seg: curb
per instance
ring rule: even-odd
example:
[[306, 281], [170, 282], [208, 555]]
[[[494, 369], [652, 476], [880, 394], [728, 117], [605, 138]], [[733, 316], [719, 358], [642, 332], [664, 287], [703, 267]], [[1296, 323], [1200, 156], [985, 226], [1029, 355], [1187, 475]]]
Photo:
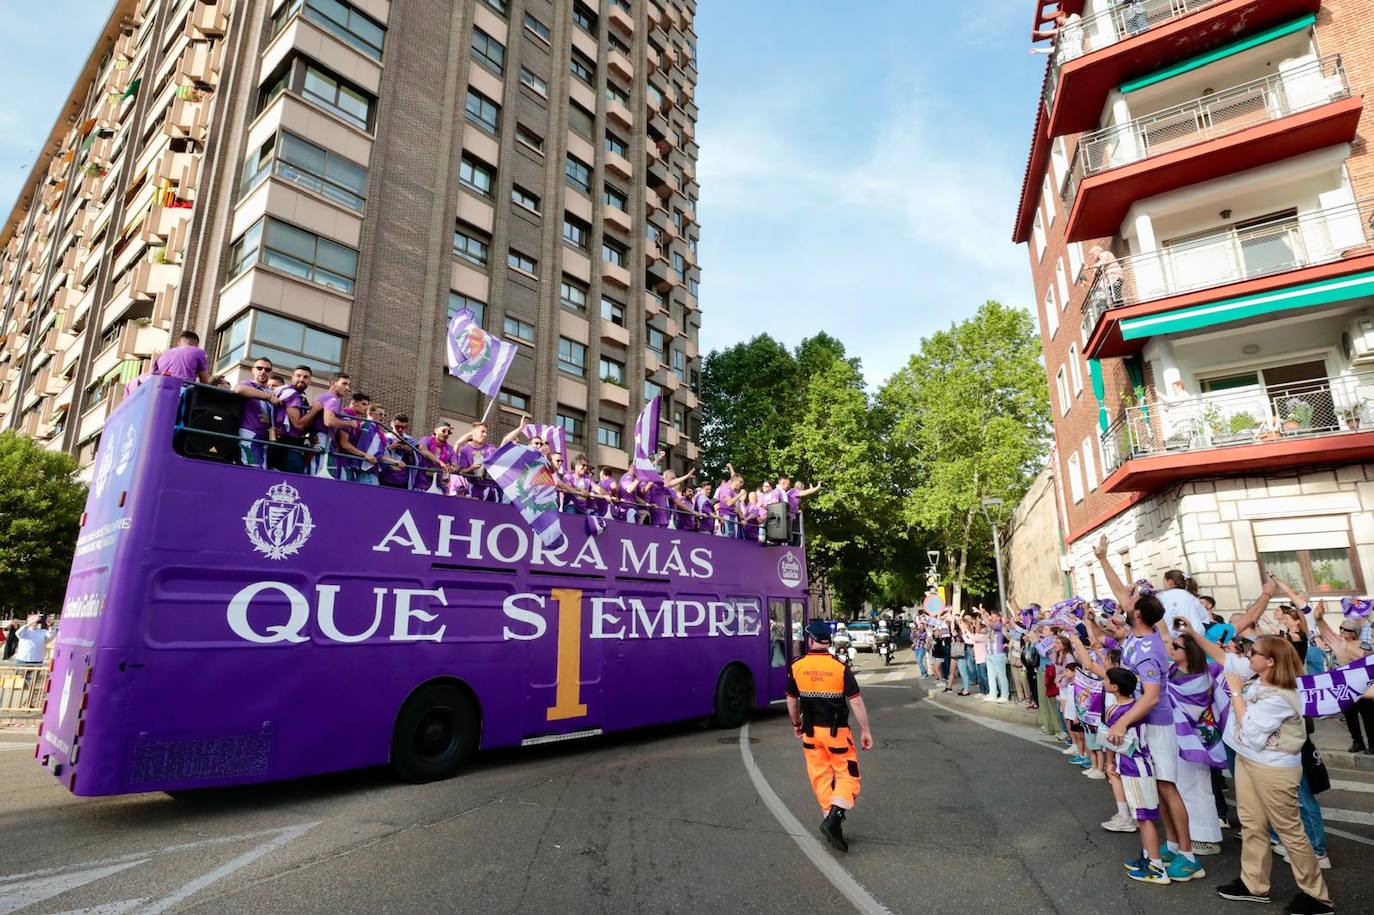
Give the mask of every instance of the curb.
[[[918, 680], [912, 687], [921, 691], [936, 704], [946, 708], [956, 709], [967, 714], [1038, 728], [1039, 722], [1036, 712], [1009, 703], [1004, 705], [985, 702], [969, 697], [958, 697], [953, 693], [946, 693], [938, 687], [924, 680]], [[1319, 748], [1320, 756], [1328, 768], [1347, 771], [1374, 772], [1374, 755]]]

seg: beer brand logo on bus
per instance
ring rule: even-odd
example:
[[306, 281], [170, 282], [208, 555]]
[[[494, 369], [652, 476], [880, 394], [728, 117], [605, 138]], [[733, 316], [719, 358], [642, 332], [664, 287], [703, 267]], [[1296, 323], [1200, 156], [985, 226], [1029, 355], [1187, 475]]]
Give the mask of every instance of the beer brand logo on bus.
[[94, 473], [93, 486], [95, 494], [98, 499], [102, 497], [114, 469], [115, 443], [111, 440], [106, 447], [100, 448], [100, 456]]
[[118, 462], [114, 469], [115, 475], [122, 476], [128, 469], [134, 456], [137, 435], [135, 427], [130, 425], [126, 430], [120, 445]]
[[284, 481], [269, 489], [266, 497], [257, 499], [243, 518], [247, 535], [255, 550], [273, 560], [281, 560], [298, 552], [308, 539], [314, 527], [310, 510], [300, 499], [299, 492]]
[[778, 565], [778, 573], [780, 581], [789, 588], [795, 588], [801, 585], [803, 579], [802, 566], [800, 561], [795, 554], [790, 552], [784, 554], [780, 559]]

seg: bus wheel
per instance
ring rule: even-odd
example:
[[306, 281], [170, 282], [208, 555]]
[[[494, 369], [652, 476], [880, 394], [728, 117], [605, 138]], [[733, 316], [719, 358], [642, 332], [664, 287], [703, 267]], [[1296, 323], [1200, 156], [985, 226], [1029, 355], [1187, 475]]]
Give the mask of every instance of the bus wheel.
[[754, 685], [752, 676], [746, 668], [737, 664], [732, 664], [723, 671], [718, 680], [715, 691], [714, 712], [711, 721], [712, 726], [725, 729], [741, 727], [747, 719], [754, 704]]
[[475, 753], [479, 737], [479, 714], [474, 700], [459, 687], [446, 683], [434, 683], [421, 688], [411, 695], [398, 714], [393, 733], [390, 763], [399, 777], [414, 784], [447, 778], [455, 774]]

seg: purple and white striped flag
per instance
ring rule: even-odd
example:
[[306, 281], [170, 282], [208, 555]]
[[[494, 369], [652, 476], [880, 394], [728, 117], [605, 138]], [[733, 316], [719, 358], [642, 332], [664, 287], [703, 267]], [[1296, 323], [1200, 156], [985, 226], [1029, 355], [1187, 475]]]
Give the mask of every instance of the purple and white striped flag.
[[1175, 732], [1177, 737], [1180, 757], [1186, 760], [1218, 769], [1226, 768], [1226, 756], [1213, 707], [1213, 674], [1210, 670], [1195, 674], [1177, 674], [1168, 681]]
[[560, 523], [558, 493], [552, 472], [542, 453], [535, 449], [511, 442], [497, 450], [485, 463], [487, 474], [519, 509], [522, 515], [545, 546], [557, 546], [564, 538]]
[[562, 426], [552, 425], [526, 424], [522, 431], [527, 439], [539, 438], [548, 443], [551, 452], [561, 454], [564, 468], [569, 469], [566, 441], [566, 430]]
[[1317, 674], [1297, 677], [1297, 687], [1304, 704], [1304, 716], [1311, 718], [1329, 716], [1339, 714], [1359, 700], [1374, 679], [1374, 654], [1345, 666]]
[[490, 397], [496, 397], [513, 360], [517, 348], [515, 344], [500, 340], [486, 333], [475, 321], [472, 311], [464, 309], [455, 313], [449, 324], [447, 339], [447, 368], [453, 376], [475, 387]]
[[659, 429], [661, 405], [661, 396], [655, 396], [643, 409], [636, 423], [634, 437], [635, 443], [634, 468], [636, 477], [641, 481], [662, 482], [663, 478], [653, 460], [659, 449]]

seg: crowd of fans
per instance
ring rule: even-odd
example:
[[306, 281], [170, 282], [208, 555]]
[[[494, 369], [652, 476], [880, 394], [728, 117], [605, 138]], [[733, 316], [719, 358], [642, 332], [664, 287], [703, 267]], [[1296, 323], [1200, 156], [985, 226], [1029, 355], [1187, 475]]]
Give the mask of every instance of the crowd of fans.
[[[1221, 897], [1268, 903], [1272, 854], [1290, 864], [1299, 891], [1286, 910], [1295, 915], [1334, 912], [1322, 871], [1331, 867], [1317, 794], [1330, 783], [1310, 738], [1312, 721], [1305, 718], [1296, 678], [1355, 663], [1371, 653], [1371, 602], [1345, 598], [1335, 629], [1327, 606], [1271, 575], [1250, 607], [1225, 619], [1185, 572], [1171, 569], [1158, 591], [1145, 579], [1126, 586], [1108, 560], [1105, 537], [1094, 550], [1115, 598], [1089, 601], [1074, 597], [1046, 609], [1034, 604], [997, 614], [979, 606], [968, 612], [919, 612], [913, 628], [913, 646], [920, 674], [959, 694], [997, 703], [1017, 702], [1037, 711], [1043, 733], [1063, 742], [1068, 763], [1090, 780], [1106, 782], [1115, 810], [1102, 829], [1139, 835], [1138, 852], [1123, 863], [1130, 879], [1155, 885], [1189, 881], [1206, 876], [1201, 857], [1220, 853], [1223, 831], [1233, 828], [1225, 795], [1227, 771], [1231, 775], [1242, 836], [1241, 876], [1216, 888]], [[1351, 753], [1374, 753], [1374, 689], [1343, 713], [1352, 738]], [[1280, 593], [1287, 600], [1270, 609]]]
[[[333, 373], [326, 391], [311, 402], [308, 391], [314, 379], [310, 366], [297, 365], [287, 378], [267, 357], [253, 360], [251, 378], [231, 385], [221, 377], [210, 376], [208, 361], [195, 332], [186, 331], [176, 346], [157, 358], [151, 373], [225, 387], [243, 398], [239, 429], [239, 463], [291, 473], [326, 474], [364, 484], [432, 492], [496, 502], [504, 500], [500, 489], [487, 475], [486, 466], [499, 447], [490, 441], [488, 424], [479, 421], [455, 439], [452, 423], [441, 422], [427, 435], [415, 438], [409, 416], [401, 412], [389, 418], [385, 406], [353, 386], [349, 374]], [[786, 503], [792, 516], [799, 516], [802, 499], [816, 492], [784, 476], [751, 489], [731, 465], [720, 482], [698, 481], [695, 469], [679, 476], [663, 468], [650, 473], [635, 469], [594, 468], [584, 453], [574, 455], [568, 468], [563, 453], [548, 440], [547, 427], [530, 425], [525, 414], [499, 445], [521, 440], [543, 453], [553, 477], [562, 511], [748, 539], [760, 539], [771, 503]]]

